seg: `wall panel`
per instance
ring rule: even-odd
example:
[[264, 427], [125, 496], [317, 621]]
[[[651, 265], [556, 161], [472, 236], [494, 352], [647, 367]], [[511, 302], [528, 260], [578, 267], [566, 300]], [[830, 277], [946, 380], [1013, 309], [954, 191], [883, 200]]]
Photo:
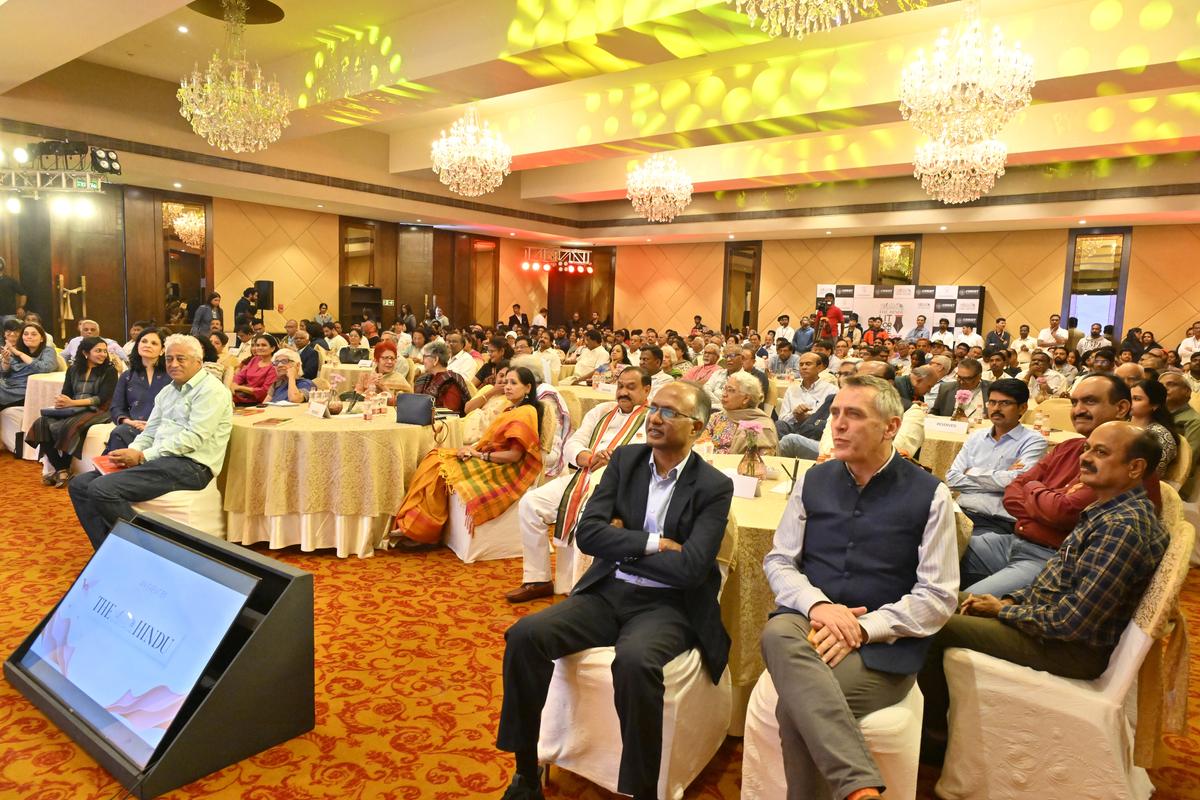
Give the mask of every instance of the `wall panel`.
[[[625, 246], [617, 248], [616, 262], [614, 323], [617, 327], [691, 330], [693, 315], [699, 314], [712, 323], [719, 321], [722, 305], [724, 242], [708, 243]], [[582, 317], [587, 318], [587, 310], [580, 309]]]
[[1153, 331], [1158, 342], [1170, 347], [1177, 346], [1192, 323], [1200, 320], [1200, 237], [1200, 225], [1172, 225], [1168, 226], [1142, 226], [1133, 228], [1127, 292], [1123, 329], [1136, 326]]

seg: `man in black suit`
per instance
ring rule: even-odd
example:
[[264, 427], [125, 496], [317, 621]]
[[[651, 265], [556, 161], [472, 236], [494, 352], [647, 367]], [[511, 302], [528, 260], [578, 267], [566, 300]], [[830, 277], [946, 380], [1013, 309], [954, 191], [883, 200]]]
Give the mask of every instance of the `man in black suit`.
[[983, 366], [978, 360], [970, 358], [961, 358], [956, 369], [957, 380], [942, 384], [930, 413], [937, 416], [953, 416], [958, 404], [956, 396], [959, 390], [969, 391], [972, 395], [963, 407], [969, 420], [986, 419], [985, 405], [991, 382], [982, 380]]
[[516, 755], [516, 774], [503, 800], [541, 800], [537, 764], [537, 746], [541, 717], [556, 659], [592, 647], [616, 645], [612, 674], [623, 745], [617, 790], [638, 799], [656, 797], [662, 746], [663, 704], [663, 666], [688, 649], [698, 647], [712, 681], [717, 682], [726, 665], [730, 640], [722, 625], [717, 598], [721, 578], [716, 561], [728, 519], [733, 490], [730, 479], [690, 451], [705, 425], [712, 406], [705, 392], [695, 384], [674, 381], [658, 390], [646, 421], [648, 445], [630, 445], [616, 449], [579, 522], [576, 535], [580, 549], [596, 558], [566, 601], [517, 621], [507, 632], [503, 672], [504, 692], [497, 746]]
[[914, 400], [920, 401], [924, 396], [938, 381], [937, 372], [931, 367], [927, 365], [915, 368], [909, 375], [900, 376], [895, 379], [894, 384], [900, 396], [903, 409], [907, 410]]
[[321, 357], [312, 344], [309, 331], [306, 326], [298, 329], [293, 337], [294, 343], [300, 357], [302, 368], [302, 377], [309, 380], [313, 380], [319, 375], [321, 363]]
[[529, 320], [527, 314], [522, 313], [520, 304], [512, 304], [513, 313], [508, 319], [508, 327], [510, 330], [519, 325], [527, 331], [529, 327]]
[[249, 324], [257, 317], [258, 311], [257, 305], [259, 298], [258, 292], [255, 287], [248, 287], [243, 292], [243, 296], [235, 303], [234, 320], [235, 325]]

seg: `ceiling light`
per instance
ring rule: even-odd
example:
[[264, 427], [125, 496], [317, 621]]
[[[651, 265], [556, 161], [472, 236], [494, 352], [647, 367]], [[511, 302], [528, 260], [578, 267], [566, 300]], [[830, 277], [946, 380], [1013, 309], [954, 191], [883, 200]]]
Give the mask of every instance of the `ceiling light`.
[[825, 235], [831, 235], [832, 233], [832, 231], [830, 230], [826, 230], [825, 233]]
[[431, 153], [432, 167], [441, 182], [457, 194], [469, 197], [479, 196], [493, 191], [499, 187], [510, 170], [512, 157], [510, 149], [495, 132], [490, 129], [486, 121], [480, 126], [475, 108], [470, 105], [462, 118], [454, 122], [449, 135], [443, 130], [438, 141], [434, 142]]
[[524, 271], [529, 271], [531, 266], [529, 262], [525, 261], [526, 262], [522, 262], [521, 269]]
[[416, 221], [416, 222], [421, 223], [422, 221], [423, 220], [418, 218]]
[[95, 148], [90, 150], [90, 158], [92, 170], [98, 173], [120, 175], [122, 170], [117, 153], [111, 150]]
[[1088, 222], [1087, 221], [1086, 219], [1080, 219], [1077, 224], [1084, 225]]
[[[785, 33], [797, 39], [819, 31], [827, 31], [839, 25], [852, 21], [854, 15], [878, 11], [877, 0], [726, 0], [736, 3], [737, 12], [746, 12], [752, 27], [756, 25], [758, 18], [762, 19], [761, 29], [774, 37]], [[924, 2], [912, 4], [924, 6]]]
[[947, 230], [947, 226], [943, 225], [938, 229], [941, 231], [945, 231]]
[[10, 213], [17, 214], [21, 212], [22, 208], [20, 201], [17, 197], [9, 197], [5, 202], [5, 208]]
[[172, 186], [176, 189], [181, 189], [183, 185], [179, 182], [174, 182]]
[[735, 239], [734, 234], [728, 234], [728, 239]]
[[29, 155], [27, 150], [22, 147], [15, 147], [12, 152], [13, 158], [17, 163], [24, 164], [29, 161]]
[[509, 236], [514, 236], [516, 235], [515, 232], [510, 232]]
[[72, 208], [70, 200], [65, 196], [57, 194], [51, 202], [51, 210], [54, 215], [61, 217], [65, 217], [70, 215]]
[[973, 201], [988, 193], [994, 187], [996, 179], [1004, 175], [1007, 149], [1003, 142], [990, 139], [965, 145], [949, 145], [940, 141], [932, 141], [918, 147], [914, 161], [914, 176], [920, 180], [923, 188], [930, 197], [947, 204], [959, 204]]
[[189, 28], [185, 25], [179, 25], [177, 28], [178, 33], [185, 34], [189, 33]]
[[690, 204], [692, 197], [693, 185], [687, 172], [670, 156], [663, 154], [654, 154], [630, 172], [627, 178], [627, 197], [632, 203], [634, 210], [649, 221], [659, 223], [670, 222]]
[[324, 204], [317, 204], [316, 207], [320, 209], [322, 209], [324, 208]]

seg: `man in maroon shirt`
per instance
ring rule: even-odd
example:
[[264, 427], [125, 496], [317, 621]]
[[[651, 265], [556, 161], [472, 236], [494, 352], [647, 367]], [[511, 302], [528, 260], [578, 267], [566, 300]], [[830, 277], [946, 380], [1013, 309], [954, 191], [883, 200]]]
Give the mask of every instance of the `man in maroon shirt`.
[[[1095, 499], [1094, 492], [1080, 481], [1080, 455], [1092, 430], [1106, 421], [1128, 419], [1131, 406], [1130, 388], [1119, 379], [1103, 374], [1085, 378], [1072, 392], [1072, 417], [1074, 428], [1081, 436], [1058, 445], [1031, 469], [1018, 476], [1005, 490], [1003, 506], [1016, 520], [1014, 534], [985, 531], [972, 536], [960, 568], [963, 591], [1000, 597], [1029, 585], [1077, 524], [1081, 511]], [[1161, 510], [1159, 483], [1154, 470], [1149, 470], [1143, 482], [1156, 509]]]

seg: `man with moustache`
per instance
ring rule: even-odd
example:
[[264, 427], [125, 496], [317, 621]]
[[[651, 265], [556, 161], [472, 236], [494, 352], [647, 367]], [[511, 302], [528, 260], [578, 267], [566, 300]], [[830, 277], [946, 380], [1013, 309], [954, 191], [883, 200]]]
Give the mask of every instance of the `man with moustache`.
[[726, 528], [733, 491], [731, 480], [690, 451], [709, 420], [710, 406], [706, 393], [693, 383], [677, 382], [661, 388], [646, 417], [647, 443], [618, 448], [610, 457], [599, 484], [585, 507], [576, 532], [579, 548], [596, 559], [568, 598], [540, 612], [524, 617], [507, 630], [503, 672], [504, 691], [497, 746], [516, 755], [516, 775], [504, 795], [504, 800], [541, 800], [536, 752], [541, 718], [554, 668], [554, 660], [591, 647], [615, 645], [612, 679], [622, 741], [617, 790], [638, 800], [656, 799], [662, 747], [663, 707], [663, 666], [688, 649], [697, 646], [710, 678], [717, 683], [727, 663], [730, 640], [721, 623], [717, 595], [721, 580], [716, 560]]
[[553, 480], [525, 493], [519, 502], [519, 515], [523, 553], [523, 584], [504, 595], [510, 603], [519, 603], [552, 596], [553, 588], [547, 527], [557, 522], [557, 539], [564, 544], [572, 541], [582, 507], [598, 482], [602, 470], [618, 445], [645, 442], [646, 402], [653, 383], [643, 368], [628, 367], [618, 375], [615, 401], [598, 404], [585, 415], [578, 429], [563, 445], [563, 455], [571, 470]]
[[[1065, 543], [1025, 588], [983, 593], [968, 592], [957, 613], [934, 638], [918, 681], [925, 696], [925, 730], [934, 740], [945, 730], [949, 696], [942, 666], [945, 649], [955, 647], [970, 649], [1018, 664], [1073, 679], [1094, 680], [1106, 670], [1111, 655], [1169, 545], [1169, 536], [1158, 520], [1143, 483], [1154, 473], [1162, 452], [1154, 435], [1125, 421], [1107, 421], [1091, 429], [1078, 463], [1079, 481], [1089, 499]], [[1110, 379], [1092, 378], [1086, 383], [1098, 386]]]
[[[1097, 498], [1095, 493], [1080, 477], [1079, 457], [1087, 444], [1086, 438], [1075, 438], [1059, 444], [1031, 469], [1015, 477], [1005, 490], [1003, 507], [1015, 520], [1012, 534], [987, 530], [972, 536], [961, 563], [962, 585], [969, 593], [1002, 596], [1028, 586], [1057, 551], [1078, 522], [1081, 511]], [[1102, 423], [1128, 419], [1131, 406], [1130, 388], [1122, 381], [1110, 374], [1085, 377], [1072, 392], [1072, 420], [1076, 432], [1087, 438]], [[1161, 506], [1158, 477], [1152, 469], [1144, 472], [1145, 487], [1156, 508]]]
[[1011, 535], [1015, 520], [1003, 505], [1004, 490], [1016, 477], [1032, 468], [1045, 455], [1048, 445], [1046, 439], [1038, 432], [1021, 424], [1020, 420], [1027, 409], [1029, 389], [1023, 382], [1006, 377], [992, 383], [985, 407], [992, 428], [970, 434], [947, 472], [946, 481], [948, 486], [959, 493], [957, 502], [974, 524], [974, 536], [990, 531]]

